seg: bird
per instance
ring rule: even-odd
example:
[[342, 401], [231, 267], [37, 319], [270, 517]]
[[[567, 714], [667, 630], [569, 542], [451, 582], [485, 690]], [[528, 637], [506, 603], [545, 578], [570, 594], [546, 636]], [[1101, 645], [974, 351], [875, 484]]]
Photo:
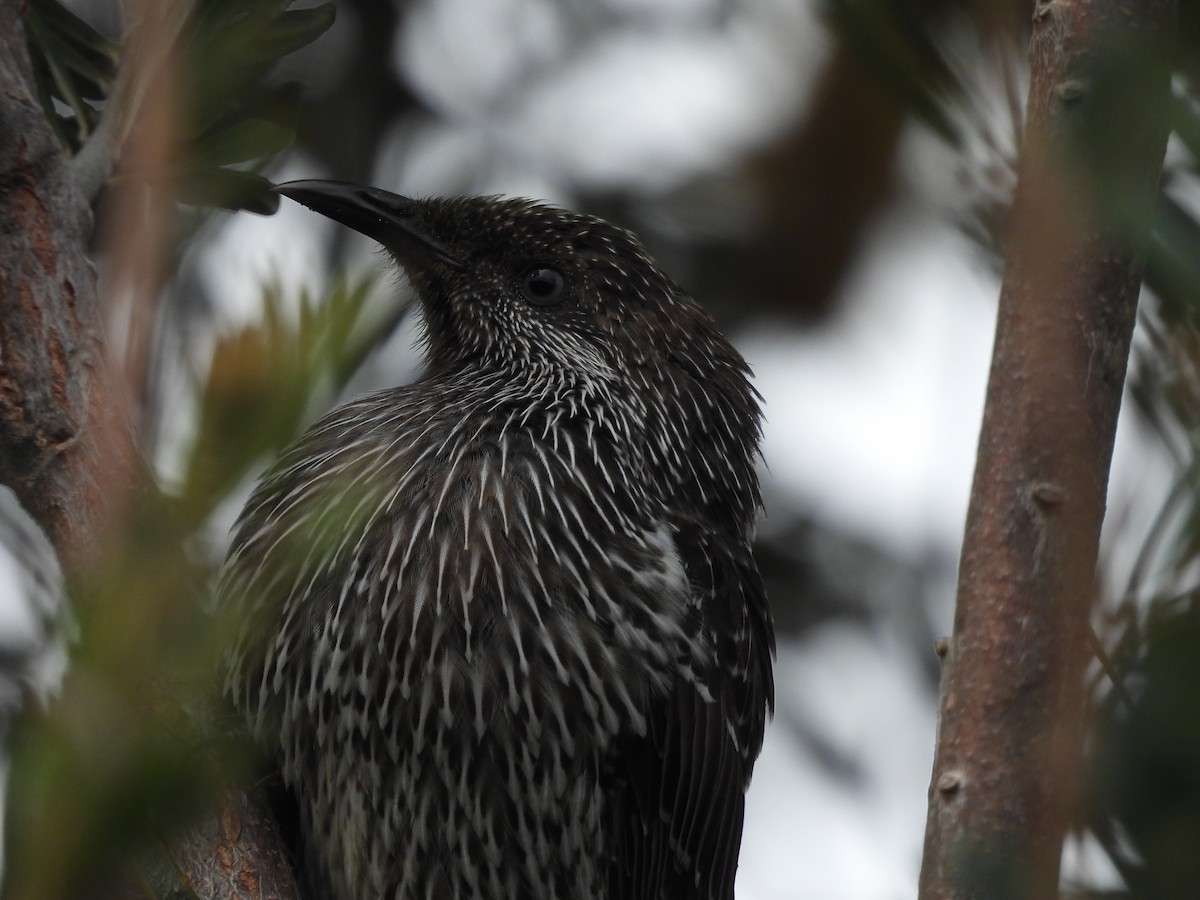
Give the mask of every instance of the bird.
[[774, 704], [772, 618], [751, 546], [762, 503], [757, 472], [763, 416], [749, 367], [699, 304], [657, 267], [635, 235], [604, 220], [535, 201], [491, 196], [411, 198], [345, 181], [305, 180], [275, 186], [278, 193], [377, 241], [406, 275], [422, 313], [425, 368], [413, 382], [356, 398], [324, 415], [283, 452], [257, 483], [237, 522], [218, 586], [220, 608], [237, 616], [225, 677], [226, 691], [258, 742], [272, 755], [298, 810], [301, 874], [312, 896], [332, 900], [732, 900], [749, 781]]

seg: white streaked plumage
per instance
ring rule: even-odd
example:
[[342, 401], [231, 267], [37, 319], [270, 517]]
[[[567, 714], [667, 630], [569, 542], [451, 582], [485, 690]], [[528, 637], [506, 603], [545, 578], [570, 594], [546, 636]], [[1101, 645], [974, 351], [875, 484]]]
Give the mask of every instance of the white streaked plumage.
[[[465, 252], [461, 231], [486, 238], [470, 245], [469, 264], [417, 264], [414, 280], [426, 310], [431, 371], [418, 383], [366, 396], [329, 413], [284, 453], [247, 502], [221, 582], [222, 605], [243, 623], [230, 656], [228, 688], [261, 742], [277, 749], [284, 780], [298, 796], [311, 882], [337, 900], [376, 895], [403, 900], [682, 900], [680, 890], [711, 900], [731, 900], [742, 800], [770, 700], [770, 621], [745, 536], [760, 503], [754, 472], [759, 414], [744, 364], [703, 313], [654, 267], [632, 237], [604, 223], [520, 202], [474, 198], [401, 208], [441, 254]], [[514, 287], [527, 267], [550, 265], [569, 283], [570, 302], [539, 306]], [[330, 214], [373, 234], [387, 217], [353, 218], [354, 198]]]

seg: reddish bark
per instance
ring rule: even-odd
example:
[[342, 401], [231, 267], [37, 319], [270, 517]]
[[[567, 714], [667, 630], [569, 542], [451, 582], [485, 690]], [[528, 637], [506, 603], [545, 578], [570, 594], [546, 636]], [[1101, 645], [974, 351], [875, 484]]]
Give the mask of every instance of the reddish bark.
[[133, 446], [123, 403], [106, 372], [94, 273], [86, 254], [91, 231], [91, 199], [76, 190], [67, 160], [43, 116], [34, 91], [19, 2], [5, 0], [0, 3], [0, 197], [0, 483], [8, 484], [50, 537], [62, 557], [72, 560], [94, 540], [112, 502], [123, 493], [133, 469]]
[[[920, 897], [933, 898], [1057, 898], [1062, 840], [1077, 791], [1087, 633], [1109, 466], [1143, 267], [1137, 246], [1145, 236], [1163, 158], [1170, 41], [1175, 13], [1173, 0], [1050, 0], [1037, 4], [1030, 54], [1031, 80], [1026, 129], [975, 477], [961, 559], [954, 633], [946, 649], [938, 744], [931, 787]], [[1127, 53], [1138, 60], [1137, 78], [1110, 77]]]
[[218, 799], [219, 814], [203, 817], [172, 849], [182, 882], [198, 897], [225, 900], [295, 900], [299, 897], [291, 863], [283, 849], [283, 843], [263, 790], [249, 792], [237, 791], [222, 794]]

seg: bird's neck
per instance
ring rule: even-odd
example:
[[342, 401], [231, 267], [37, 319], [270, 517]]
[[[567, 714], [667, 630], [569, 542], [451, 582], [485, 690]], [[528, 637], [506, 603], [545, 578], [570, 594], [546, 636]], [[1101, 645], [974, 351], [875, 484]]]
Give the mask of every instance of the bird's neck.
[[428, 386], [447, 396], [446, 409], [473, 411], [467, 417], [475, 422], [455, 421], [455, 429], [471, 429], [487, 423], [503, 438], [528, 433], [556, 452], [585, 453], [617, 481], [654, 484], [666, 503], [682, 496], [701, 508], [736, 497], [751, 497], [752, 505], [728, 510], [736, 521], [755, 517], [758, 489], [754, 465], [758, 419], [748, 419], [738, 396], [691, 381], [667, 381], [650, 372], [645, 378], [603, 378], [529, 365], [516, 370], [471, 368], [431, 370], [425, 379]]

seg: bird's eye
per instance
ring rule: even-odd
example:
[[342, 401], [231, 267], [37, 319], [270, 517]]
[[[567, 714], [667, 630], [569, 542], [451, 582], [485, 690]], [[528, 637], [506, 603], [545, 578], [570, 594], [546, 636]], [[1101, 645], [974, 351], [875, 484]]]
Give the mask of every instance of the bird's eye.
[[565, 281], [562, 275], [558, 270], [545, 266], [535, 266], [527, 271], [523, 276], [521, 284], [523, 292], [530, 303], [541, 306], [547, 306], [555, 304], [562, 300], [565, 294]]

